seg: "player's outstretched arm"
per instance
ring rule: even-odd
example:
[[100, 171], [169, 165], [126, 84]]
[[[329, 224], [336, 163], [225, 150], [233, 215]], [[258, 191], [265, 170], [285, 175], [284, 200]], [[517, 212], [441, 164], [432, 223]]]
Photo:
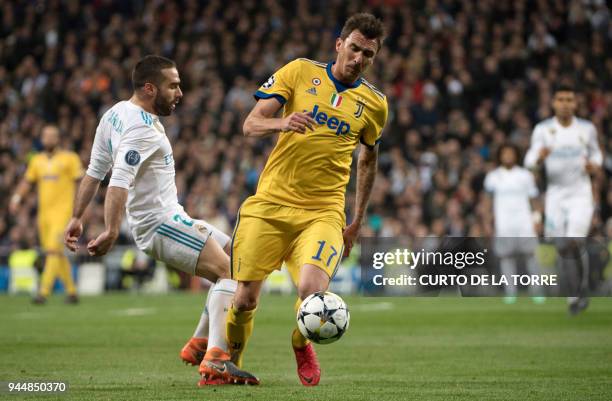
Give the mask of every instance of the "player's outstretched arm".
[[309, 114], [294, 112], [284, 118], [276, 118], [275, 115], [283, 105], [275, 98], [268, 99], [260, 99], [256, 104], [247, 117], [243, 125], [243, 132], [246, 137], [265, 137], [280, 132], [292, 131], [300, 133], [305, 133], [307, 128], [314, 131], [315, 121]]
[[370, 147], [362, 144], [358, 158], [357, 171], [357, 180], [355, 214], [354, 218], [351, 224], [345, 229], [343, 234], [345, 246], [344, 256], [349, 256], [353, 243], [357, 238], [362, 224], [364, 220], [367, 207], [375, 179], [377, 167], [378, 151], [378, 146]]
[[67, 226], [64, 233], [64, 243], [68, 249], [74, 252], [78, 249], [78, 241], [81, 235], [82, 235], [83, 227], [81, 219], [85, 211], [93, 198], [96, 194], [99, 188], [100, 180], [86, 174], [80, 183], [75, 200], [75, 204], [72, 217]]
[[112, 247], [119, 234], [119, 230], [124, 212], [128, 194], [128, 190], [120, 187], [109, 186], [107, 191], [105, 203], [105, 231], [99, 235], [96, 239], [89, 242], [88, 247], [88, 251], [91, 256], [101, 256], [106, 254]]

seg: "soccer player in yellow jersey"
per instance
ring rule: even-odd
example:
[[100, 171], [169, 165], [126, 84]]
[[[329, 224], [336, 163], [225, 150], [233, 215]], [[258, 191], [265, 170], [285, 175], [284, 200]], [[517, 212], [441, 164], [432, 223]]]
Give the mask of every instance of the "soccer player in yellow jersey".
[[32, 157], [29, 163], [24, 177], [11, 199], [9, 207], [12, 214], [16, 212], [23, 198], [29, 191], [33, 183], [38, 186], [38, 226], [40, 243], [45, 255], [45, 263], [38, 294], [33, 301], [38, 304], [43, 304], [50, 293], [56, 278], [61, 279], [67, 294], [66, 303], [78, 303], [75, 285], [71, 275], [71, 268], [68, 258], [64, 255], [63, 234], [64, 228], [71, 216], [77, 180], [81, 178], [83, 174], [82, 164], [78, 155], [71, 151], [59, 149], [59, 127], [49, 124], [42, 128], [41, 137], [44, 151]]
[[[261, 175], [256, 194], [245, 201], [240, 209], [234, 233], [231, 260], [231, 274], [238, 282], [233, 305], [227, 316], [227, 334], [234, 361], [239, 364], [247, 341], [252, 332], [254, 315], [263, 281], [269, 273], [286, 263], [298, 290], [297, 305], [310, 294], [327, 289], [343, 255], [348, 255], [363, 222], [377, 167], [377, 147], [388, 113], [385, 96], [360, 76], [372, 64], [384, 38], [384, 29], [380, 20], [369, 14], [355, 14], [347, 20], [336, 43], [336, 62], [322, 63], [305, 59], [294, 60], [273, 74], [255, 94], [257, 103], [244, 122], [244, 136], [262, 137], [279, 133], [278, 140]], [[303, 385], [312, 386], [319, 383], [320, 368], [312, 345], [295, 328], [291, 337], [298, 367], [298, 375]], [[353, 151], [360, 144], [357, 171], [357, 187], [355, 211], [352, 223], [346, 227], [344, 210], [345, 188], [349, 180]], [[282, 117], [274, 117], [282, 107]]]

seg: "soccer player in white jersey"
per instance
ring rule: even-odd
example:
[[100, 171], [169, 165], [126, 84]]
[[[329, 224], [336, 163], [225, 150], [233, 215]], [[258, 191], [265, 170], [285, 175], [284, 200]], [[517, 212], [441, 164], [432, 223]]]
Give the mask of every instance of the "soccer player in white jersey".
[[[535, 250], [538, 244], [535, 226], [538, 216], [541, 220], [541, 214], [537, 211], [535, 201], [539, 193], [533, 176], [530, 171], [517, 165], [519, 158], [519, 150], [515, 145], [507, 143], [498, 148], [498, 159], [500, 166], [488, 173], [485, 178], [484, 184], [485, 190], [493, 197], [493, 204], [495, 235], [494, 249], [500, 261], [501, 273], [507, 277], [508, 283], [505, 288], [505, 294], [504, 303], [516, 303], [517, 289], [510, 276], [517, 273], [517, 260], [524, 260], [528, 274], [540, 275], [535, 256]], [[536, 287], [530, 288], [535, 303], [540, 303], [545, 301]]]
[[170, 115], [182, 97], [179, 74], [173, 61], [159, 56], [146, 56], [137, 63], [132, 73], [133, 95], [129, 100], [118, 102], [103, 115], [97, 128], [88, 169], [78, 191], [72, 218], [65, 231], [65, 242], [68, 248], [74, 251], [78, 248], [77, 242], [82, 233], [82, 216], [98, 189], [100, 182], [112, 168], [104, 206], [105, 230], [86, 245], [91, 256], [101, 256], [109, 251], [117, 238], [124, 211], [137, 246], [150, 256], [180, 270], [206, 278], [216, 284], [207, 302], [210, 321], [208, 348], [200, 367], [202, 378], [199, 385], [212, 384], [240, 383], [259, 384], [256, 377], [238, 368], [230, 361], [225, 337], [225, 317], [236, 288], [236, 282], [229, 279], [229, 257], [223, 249], [229, 241], [227, 236], [205, 221], [191, 219], [178, 202], [172, 148], [159, 117]]
[[[574, 116], [577, 106], [575, 92], [571, 86], [559, 86], [555, 90], [552, 104], [555, 116], [537, 124], [533, 132], [530, 147], [525, 158], [525, 167], [532, 169], [544, 168], [547, 184], [545, 204], [545, 237], [556, 239], [565, 273], [573, 269], [579, 272], [575, 297], [568, 298], [570, 314], [575, 314], [588, 307], [588, 299], [586, 295], [588, 288], [588, 257], [583, 240], [589, 233], [594, 207], [594, 203], [590, 177], [598, 173], [603, 161], [602, 153], [598, 143], [596, 127], [589, 121]], [[557, 239], [569, 238], [563, 242]]]

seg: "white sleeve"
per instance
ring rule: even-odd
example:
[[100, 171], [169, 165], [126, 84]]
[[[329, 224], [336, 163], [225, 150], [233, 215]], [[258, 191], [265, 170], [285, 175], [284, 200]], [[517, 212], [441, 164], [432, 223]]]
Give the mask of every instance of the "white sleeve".
[[112, 166], [112, 151], [108, 146], [110, 145], [104, 143], [102, 122], [100, 122], [97, 128], [91, 152], [88, 168], [86, 174], [89, 176], [98, 180], [103, 180]]
[[492, 171], [488, 173], [487, 174], [484, 181], [484, 188], [486, 192], [493, 193], [495, 190], [495, 188], [494, 171]]
[[118, 146], [117, 152], [113, 166], [113, 170], [109, 184], [111, 186], [128, 189], [132, 185], [139, 170], [142, 165], [153, 153], [159, 149], [162, 136], [153, 128], [146, 125], [142, 125], [132, 128], [124, 133]]
[[597, 131], [594, 125], [591, 125], [591, 129], [589, 133], [588, 144], [587, 143], [588, 149], [588, 160], [593, 164], [598, 166], [602, 166], [603, 162], [603, 157], [602, 152], [599, 145], [597, 135]]
[[527, 188], [528, 195], [531, 199], [535, 198], [539, 195], [539, 191], [536, 184], [533, 174], [529, 171], [525, 170], [525, 176]]
[[531, 169], [535, 168], [536, 166], [539, 155], [541, 149], [545, 147], [544, 135], [543, 131], [537, 125], [532, 134], [530, 147], [527, 152], [524, 160], [524, 164], [526, 168]]

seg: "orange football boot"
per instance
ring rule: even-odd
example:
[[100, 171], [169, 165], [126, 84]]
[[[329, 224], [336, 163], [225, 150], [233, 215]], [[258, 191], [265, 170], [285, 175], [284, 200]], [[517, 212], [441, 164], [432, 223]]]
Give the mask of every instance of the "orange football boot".
[[257, 385], [261, 382], [255, 376], [245, 371], [240, 369], [232, 362], [228, 353], [217, 347], [214, 347], [206, 352], [205, 356], [200, 365], [199, 370], [202, 379], [198, 382], [198, 386], [225, 384], [242, 384]]
[[180, 358], [187, 364], [194, 366], [198, 366], [202, 361], [207, 350], [208, 338], [200, 338], [192, 337], [185, 345], [182, 349], [180, 353]]

